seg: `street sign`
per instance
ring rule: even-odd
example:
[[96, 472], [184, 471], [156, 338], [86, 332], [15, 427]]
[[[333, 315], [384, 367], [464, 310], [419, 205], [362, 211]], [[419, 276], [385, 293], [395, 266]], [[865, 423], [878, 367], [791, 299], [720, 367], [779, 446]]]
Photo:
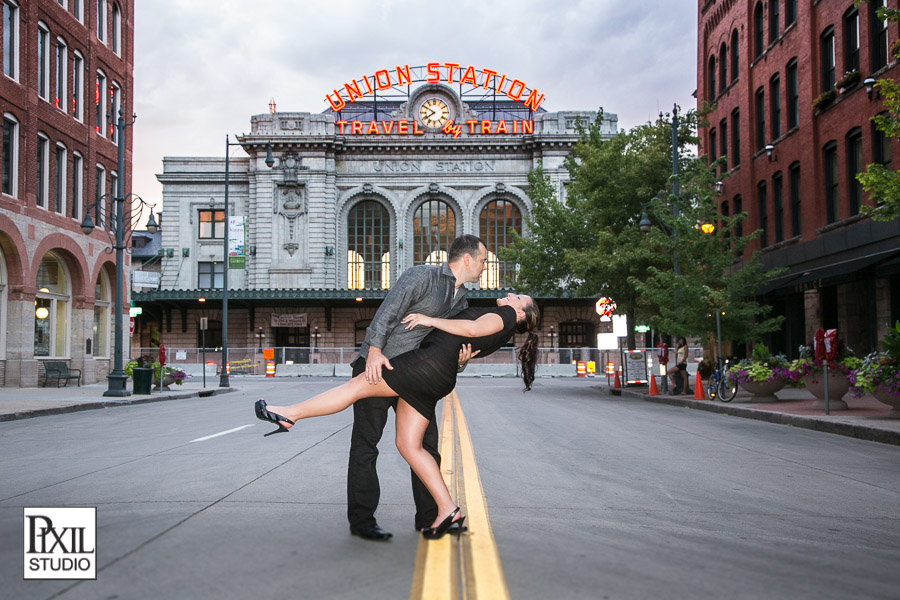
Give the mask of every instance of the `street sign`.
[[647, 325], [636, 325], [634, 328], [635, 331], [641, 333], [645, 333], [649, 331], [651, 328]]
[[129, 316], [133, 318], [142, 314], [142, 307], [130, 307], [129, 310]]

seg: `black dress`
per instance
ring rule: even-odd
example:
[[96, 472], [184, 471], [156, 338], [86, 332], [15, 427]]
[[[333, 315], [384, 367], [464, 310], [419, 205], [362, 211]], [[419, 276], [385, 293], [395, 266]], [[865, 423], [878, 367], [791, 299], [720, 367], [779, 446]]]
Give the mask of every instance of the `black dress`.
[[473, 353], [479, 349], [478, 357], [485, 356], [504, 346], [514, 333], [516, 324], [516, 311], [509, 305], [488, 308], [479, 307], [465, 309], [452, 318], [474, 320], [485, 314], [496, 313], [503, 319], [503, 330], [490, 335], [472, 338], [456, 335], [435, 329], [425, 337], [420, 347], [390, 359], [393, 370], [382, 369], [382, 377], [395, 393], [429, 420], [434, 419], [436, 403], [452, 391], [456, 383], [460, 346], [465, 343], [471, 343]]

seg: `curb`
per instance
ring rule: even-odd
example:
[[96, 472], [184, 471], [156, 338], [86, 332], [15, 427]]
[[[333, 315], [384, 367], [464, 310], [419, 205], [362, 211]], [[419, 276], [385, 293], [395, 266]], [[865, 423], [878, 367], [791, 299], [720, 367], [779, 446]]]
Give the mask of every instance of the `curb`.
[[192, 398], [207, 397], [237, 391], [234, 387], [225, 389], [217, 389], [203, 390], [186, 394], [153, 396], [117, 401], [113, 400], [94, 402], [85, 402], [64, 406], [31, 410], [4, 414], [0, 414], [0, 422], [4, 422], [49, 415], [56, 415], [96, 409], [135, 405]]
[[676, 406], [756, 420], [845, 436], [868, 441], [900, 446], [900, 432], [890, 431], [859, 424], [833, 421], [798, 415], [728, 405], [711, 401], [697, 401], [689, 399], [663, 396], [649, 396], [645, 394], [618, 389], [609, 389], [608, 394], [638, 399], [643, 401]]

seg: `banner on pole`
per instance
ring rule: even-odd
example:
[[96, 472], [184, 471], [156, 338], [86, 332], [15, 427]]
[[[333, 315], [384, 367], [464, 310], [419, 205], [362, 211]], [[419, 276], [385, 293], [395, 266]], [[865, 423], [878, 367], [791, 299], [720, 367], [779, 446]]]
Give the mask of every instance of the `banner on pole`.
[[245, 251], [246, 245], [246, 239], [245, 216], [229, 216], [228, 229], [228, 265], [229, 269], [243, 269], [246, 265]]

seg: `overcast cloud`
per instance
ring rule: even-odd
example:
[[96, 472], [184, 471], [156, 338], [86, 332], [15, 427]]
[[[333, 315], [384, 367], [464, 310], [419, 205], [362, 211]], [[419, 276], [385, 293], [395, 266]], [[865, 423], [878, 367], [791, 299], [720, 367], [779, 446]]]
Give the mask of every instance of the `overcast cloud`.
[[251, 115], [267, 112], [270, 98], [274, 98], [279, 111], [318, 113], [329, 107], [324, 96], [344, 83], [383, 68], [447, 61], [502, 71], [547, 95], [542, 107], [549, 111], [603, 109], [618, 115], [621, 130], [651, 120], [677, 103], [687, 109], [695, 106], [697, 2], [685, 0], [459, 0], [453, 2], [397, 0], [135, 0], [135, 106], [133, 191], [152, 203], [161, 200], [161, 185], [156, 181], [164, 156], [223, 156], [225, 135], [249, 132]]

